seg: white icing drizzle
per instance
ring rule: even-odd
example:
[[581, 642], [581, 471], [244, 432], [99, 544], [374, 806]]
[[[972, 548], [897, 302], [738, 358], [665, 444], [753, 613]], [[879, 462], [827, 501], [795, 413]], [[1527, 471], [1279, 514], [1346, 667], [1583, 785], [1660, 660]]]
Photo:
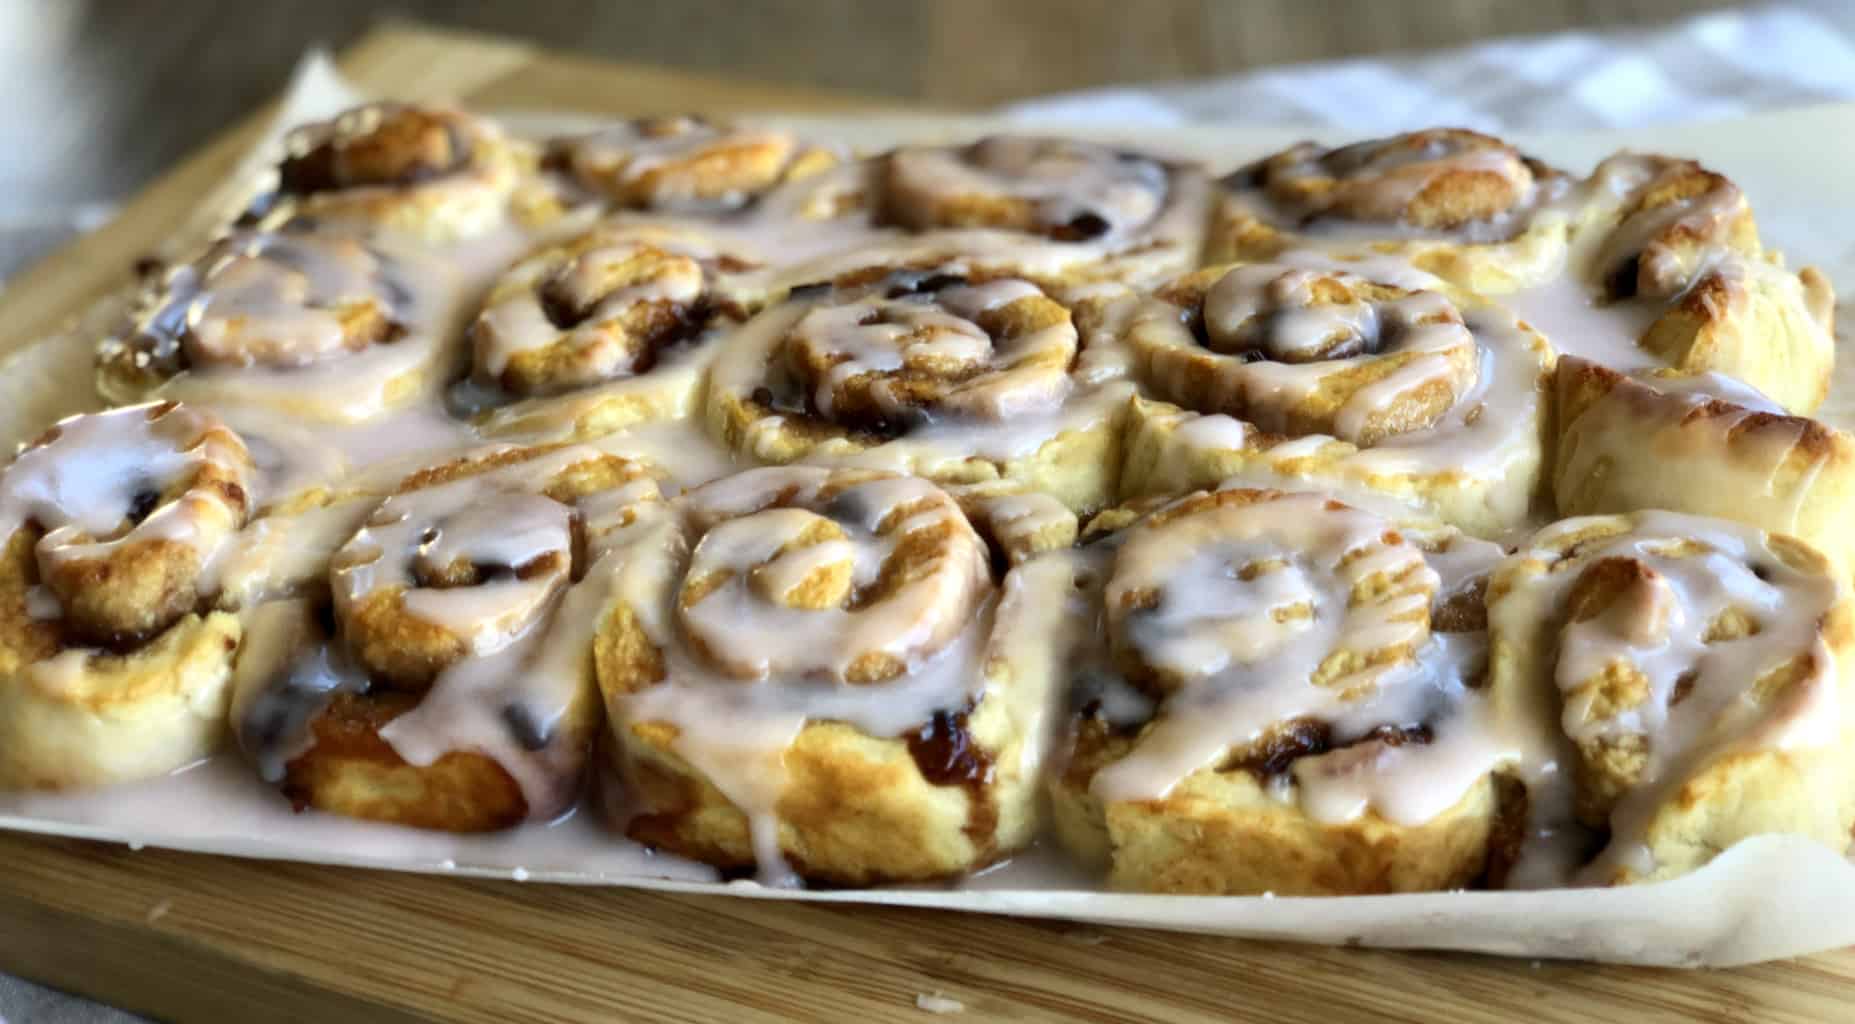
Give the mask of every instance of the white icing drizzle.
[[[689, 526], [666, 521], [619, 550], [618, 600], [631, 609], [663, 660], [663, 679], [610, 696], [610, 711], [620, 728], [647, 721], [669, 722], [678, 729], [674, 749], [748, 817], [763, 880], [776, 884], [792, 882], [780, 853], [777, 804], [786, 781], [782, 755], [808, 721], [843, 721], [875, 737], [899, 737], [919, 729], [937, 713], [968, 708], [988, 692], [982, 666], [992, 618], [992, 588], [983, 545], [949, 498], [921, 479], [875, 475], [826, 499], [820, 491], [836, 479], [827, 469], [797, 468], [747, 470], [688, 495]], [[834, 558], [850, 558], [853, 580], [872, 582], [902, 536], [928, 529], [947, 532], [925, 570], [898, 588], [848, 609], [836, 601], [812, 610], [780, 604], [784, 587]], [[834, 523], [844, 538], [825, 541], [823, 556], [788, 547], [794, 526]], [[900, 674], [884, 673], [874, 680], [850, 681], [857, 658], [873, 652], [899, 661]], [[719, 570], [733, 573], [730, 583], [689, 607], [685, 596], [693, 582]], [[769, 569], [773, 584], [755, 582]]]
[[[1300, 758], [1293, 763], [1291, 797], [1319, 821], [1347, 821], [1370, 810], [1400, 824], [1419, 825], [1446, 810], [1511, 755], [1479, 726], [1487, 714], [1478, 687], [1485, 664], [1485, 634], [1431, 632], [1430, 609], [1488, 570], [1502, 553], [1495, 545], [1459, 536], [1446, 537], [1435, 556], [1395, 534], [1388, 522], [1313, 494], [1287, 494], [1249, 504], [1200, 509], [1158, 526], [1135, 526], [1122, 539], [1103, 590], [1106, 632], [1133, 658], [1172, 682], [1130, 754], [1098, 771], [1091, 786], [1096, 796], [1110, 801], [1158, 799], [1185, 777], [1293, 722], [1315, 722], [1329, 729], [1337, 749]], [[1322, 668], [1342, 649], [1359, 653], [1362, 667], [1340, 678]], [[1381, 739], [1378, 729], [1422, 730], [1419, 740]], [[1143, 714], [1137, 702], [1121, 713]]]
[[[190, 546], [203, 566], [245, 518], [248, 500], [231, 504], [219, 490], [190, 487], [171, 497], [166, 492], [209, 467], [241, 489], [250, 487], [250, 459], [243, 445], [218, 419], [204, 412], [171, 403], [133, 406], [65, 418], [55, 425], [48, 437], [27, 446], [0, 476], [0, 545], [29, 523], [44, 531], [34, 549], [44, 575], [75, 562], [108, 559], [131, 547], [156, 541]], [[45, 599], [53, 596], [42, 591], [35, 616], [56, 619]], [[148, 509], [136, 509], [143, 500], [154, 503]]]
[[[1562, 616], [1569, 588], [1592, 566], [1617, 559], [1639, 567], [1637, 576], [1601, 616], [1566, 624], [1556, 640], [1557, 662], [1554, 677], [1564, 701], [1559, 723], [1568, 738], [1581, 742], [1643, 737], [1648, 760], [1610, 815], [1611, 841], [1588, 872], [1601, 879], [1620, 863], [1647, 871], [1645, 833], [1654, 815], [1688, 780], [1722, 757], [1745, 751], [1818, 747], [1839, 741], [1841, 719], [1836, 658], [1819, 632], [1819, 622], [1844, 593], [1834, 576], [1793, 568], [1773, 553], [1763, 530], [1723, 520], [1653, 510], [1634, 515], [1632, 528], [1561, 554], [1557, 547], [1601, 520], [1572, 518], [1539, 533], [1532, 551], [1520, 553], [1551, 569], [1528, 578], [1519, 616]], [[1583, 686], [1615, 661], [1639, 673], [1647, 689], [1643, 700], [1608, 715], [1593, 707]], [[1764, 675], [1798, 657], [1809, 658], [1809, 672], [1775, 698], [1762, 703], [1751, 699], [1752, 688]], [[1748, 616], [1757, 628], [1747, 636], [1707, 638], [1727, 613]]]
[[[1490, 244], [1508, 241], [1525, 231], [1569, 189], [1565, 176], [1530, 163], [1511, 147], [1492, 138], [1468, 132], [1436, 130], [1367, 141], [1330, 150], [1307, 142], [1238, 171], [1223, 181], [1228, 202], [1251, 218], [1297, 234], [1307, 246], [1349, 248], [1368, 241], [1403, 238], [1444, 240], [1464, 244]], [[1501, 178], [1507, 200], [1495, 214], [1450, 225], [1428, 225], [1411, 222], [1411, 208], [1448, 174]]]
[[1168, 168], [1153, 159], [1094, 144], [1069, 140], [996, 135], [964, 147], [902, 147], [888, 157], [891, 214], [913, 229], [967, 226], [967, 221], [950, 218], [941, 205], [975, 195], [1007, 198], [1027, 204], [1031, 212], [1022, 228], [1031, 232], [1090, 239], [1105, 235], [1124, 237], [1152, 222], [1166, 203], [1169, 180]]
[[[1317, 350], [1355, 336], [1343, 333], [1355, 322], [1370, 322], [1357, 303], [1332, 312], [1305, 311], [1293, 300], [1316, 277], [1372, 282], [1413, 293], [1372, 318], [1441, 318], [1409, 328], [1396, 348], [1418, 356], [1351, 394], [1332, 417], [1331, 430], [1271, 443], [1267, 454], [1277, 462], [1320, 453], [1340, 435], [1358, 436], [1373, 422], [1408, 427], [1376, 438], [1356, 450], [1330, 453], [1353, 471], [1371, 474], [1464, 474], [1480, 479], [1501, 479], [1536, 453], [1541, 400], [1540, 378], [1551, 357], [1546, 343], [1503, 307], [1492, 305], [1458, 306], [1446, 299], [1442, 282], [1394, 258], [1346, 259], [1295, 251], [1274, 263], [1241, 266], [1215, 306], [1207, 301], [1205, 315], [1226, 318], [1209, 330], [1236, 331], [1246, 322], [1259, 320], [1265, 335], [1281, 338], [1271, 347], [1287, 353]], [[1229, 354], [1218, 359], [1219, 378], [1207, 381], [1200, 367], [1204, 348], [1193, 334], [1180, 307], [1155, 299], [1145, 304], [1126, 330], [1126, 341], [1150, 367], [1141, 383], [1162, 398], [1201, 397], [1236, 407], [1228, 410], [1188, 401], [1195, 411], [1226, 414], [1265, 430], [1283, 430], [1292, 402], [1379, 355], [1369, 353], [1303, 363], [1253, 361]], [[1437, 381], [1454, 388], [1455, 400], [1426, 422], [1406, 423], [1392, 414], [1398, 401]], [[1246, 449], [1267, 443], [1260, 437], [1221, 421], [1186, 436], [1192, 443], [1219, 446], [1238, 440]], [[1526, 519], [1528, 495], [1519, 489], [1498, 490], [1488, 500], [1517, 504], [1491, 509], [1500, 521], [1519, 522]], [[1229, 322], [1253, 309], [1266, 313], [1272, 307], [1250, 289], [1271, 287], [1279, 280], [1290, 316], [1254, 314]]]

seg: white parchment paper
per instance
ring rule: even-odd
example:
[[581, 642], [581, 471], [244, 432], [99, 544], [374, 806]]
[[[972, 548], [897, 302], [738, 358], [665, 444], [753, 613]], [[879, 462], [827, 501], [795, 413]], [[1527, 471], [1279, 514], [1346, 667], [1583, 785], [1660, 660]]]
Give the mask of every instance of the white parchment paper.
[[[121, 813], [132, 801], [0, 794], [0, 828], [228, 855], [569, 884], [611, 885], [767, 899], [907, 905], [1318, 943], [1439, 949], [1675, 966], [1727, 966], [1800, 955], [1855, 943], [1855, 865], [1826, 849], [1792, 837], [1768, 836], [1744, 841], [1693, 875], [1671, 882], [1619, 889], [1449, 893], [1343, 898], [1181, 897], [1094, 892], [1055, 859], [1037, 853], [951, 889], [881, 889], [855, 892], [771, 890], [749, 883], [719, 883], [701, 866], [603, 846], [593, 827], [581, 820], [489, 838], [423, 834], [414, 842], [387, 826], [289, 814], [230, 758], [146, 786], [184, 789], [204, 812], [181, 820]], [[1689, 124], [1613, 134], [1519, 136], [1513, 141], [1559, 166], [1581, 172], [1620, 147], [1696, 156], [1742, 184], [1769, 241], [1789, 254], [1793, 265], [1817, 264], [1845, 289], [1855, 289], [1855, 188], [1846, 177], [1855, 160], [1855, 106], [1825, 106], [1717, 124]], [[81, 330], [27, 347], [0, 365], [0, 446], [27, 439], [58, 415], [87, 407], [93, 332]], [[1042, 126], [1193, 157], [1221, 170], [1318, 132], [1221, 126], [1106, 129], [1098, 123]], [[999, 125], [982, 118], [767, 118], [819, 136], [871, 148], [908, 140], [969, 138]], [[361, 98], [323, 60], [311, 58], [299, 72], [278, 121], [281, 125], [330, 114]], [[198, 215], [173, 241], [182, 250], [219, 218], [275, 153], [275, 135], [252, 154], [228, 189], [204, 198]], [[1855, 385], [1844, 353], [1831, 398], [1820, 415], [1841, 427], [1855, 423]], [[507, 119], [525, 129], [558, 130], [587, 125], [589, 118], [511, 112]]]

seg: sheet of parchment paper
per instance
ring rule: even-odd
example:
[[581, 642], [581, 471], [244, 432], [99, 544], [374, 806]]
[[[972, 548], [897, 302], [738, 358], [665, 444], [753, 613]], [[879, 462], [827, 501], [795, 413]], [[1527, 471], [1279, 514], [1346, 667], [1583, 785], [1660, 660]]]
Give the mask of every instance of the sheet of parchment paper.
[[[767, 899], [919, 906], [1317, 943], [1466, 950], [1508, 955], [1678, 966], [1727, 966], [1794, 956], [1855, 943], [1855, 865], [1826, 849], [1795, 837], [1767, 836], [1742, 842], [1700, 871], [1677, 881], [1619, 889], [1447, 893], [1343, 898], [1183, 897], [1099, 892], [1039, 853], [951, 889], [908, 888], [859, 891], [792, 891], [716, 881], [700, 866], [628, 852], [601, 853], [589, 825], [576, 822], [502, 837], [425, 836], [414, 846], [383, 840], [385, 826], [293, 819], [228, 761], [147, 785], [185, 787], [214, 810], [196, 820], [134, 820], [82, 797], [0, 796], [0, 828], [229, 855], [569, 884], [611, 885]], [[1658, 127], [1629, 133], [1515, 137], [1521, 147], [1578, 172], [1621, 147], [1695, 155], [1739, 182], [1751, 198], [1766, 238], [1789, 254], [1792, 265], [1820, 265], [1844, 290], [1855, 289], [1855, 192], [1844, 176], [1855, 163], [1855, 106], [1827, 106], [1725, 123]], [[0, 363], [0, 443], [10, 448], [58, 415], [95, 405], [87, 387], [95, 326], [114, 311], [105, 307], [70, 335], [42, 340]], [[1088, 126], [1073, 132], [1193, 157], [1223, 169], [1318, 132], [1208, 125], [1163, 130]], [[768, 118], [759, 119], [868, 148], [909, 140], [969, 137], [1002, 125], [989, 118]], [[323, 59], [313, 57], [298, 71], [278, 125], [329, 115], [360, 98]], [[209, 196], [172, 245], [182, 251], [222, 216], [274, 152], [274, 134], [224, 189]], [[1846, 354], [1822, 417], [1845, 428], [1855, 422], [1855, 386]], [[525, 130], [585, 127], [589, 118], [505, 111], [505, 119]], [[1070, 131], [1046, 122], [1038, 131]]]

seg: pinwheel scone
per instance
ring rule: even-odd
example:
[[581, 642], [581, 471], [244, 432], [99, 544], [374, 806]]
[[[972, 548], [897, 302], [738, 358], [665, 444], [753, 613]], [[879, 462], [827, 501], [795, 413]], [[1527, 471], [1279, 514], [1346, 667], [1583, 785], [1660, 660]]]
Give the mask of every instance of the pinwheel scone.
[[1044, 491], [1077, 510], [1099, 507], [1112, 499], [1119, 462], [1119, 422], [1127, 394], [1123, 385], [1092, 379], [1071, 310], [1030, 281], [1014, 278], [980, 279], [930, 272], [887, 273], [878, 268], [875, 280], [852, 280], [799, 294], [760, 313], [728, 337], [712, 368], [704, 412], [711, 435], [742, 456], [761, 463], [830, 462], [916, 474], [947, 484], [1007, 483], [1021, 491]]
[[238, 231], [213, 244], [195, 262], [175, 267], [147, 290], [123, 329], [100, 345], [97, 389], [109, 401], [130, 402], [155, 397], [250, 406], [288, 417], [327, 423], [354, 423], [378, 417], [436, 395], [453, 374], [453, 344], [460, 287], [448, 268], [423, 250], [349, 234], [291, 229], [279, 231]]
[[732, 871], [758, 870], [762, 878], [862, 885], [957, 876], [998, 860], [1025, 846], [1036, 832], [1040, 761], [1056, 669], [1049, 637], [1062, 621], [1066, 579], [1033, 562], [998, 577], [983, 544], [951, 497], [922, 479], [868, 471], [786, 467], [749, 470], [698, 489], [677, 502], [677, 512], [621, 552], [621, 594], [600, 625], [595, 664], [607, 705], [613, 764], [626, 796], [624, 834], [637, 841]]
[[1572, 178], [1494, 137], [1459, 129], [1430, 129], [1330, 149], [1305, 142], [1240, 169], [1219, 182], [1208, 249], [1212, 261], [1267, 261], [1293, 250], [1315, 249], [1338, 255], [1392, 255], [1463, 287], [1487, 294], [1502, 294], [1541, 284], [1562, 271], [1579, 208], [1563, 201], [1572, 190]]
[[1840, 851], [1848, 846], [1855, 805], [1850, 756], [1851, 704], [1844, 677], [1854, 635], [1847, 590], [1822, 556], [1796, 539], [1725, 520], [1657, 511], [1564, 520], [1543, 530], [1494, 573], [1487, 588], [1493, 686], [1538, 703], [1542, 719], [1556, 723], [1569, 751], [1569, 780], [1531, 784], [1528, 797], [1536, 822], [1562, 813], [1596, 830], [1602, 848], [1581, 877], [1599, 884], [1657, 880], [1694, 871], [1741, 839], [1764, 833], [1802, 834]]
[[484, 831], [557, 816], [575, 801], [601, 714], [591, 668], [592, 628], [612, 587], [601, 556], [609, 543], [660, 504], [659, 472], [648, 464], [578, 446], [486, 449], [416, 473], [369, 513], [329, 560], [322, 591], [265, 603], [251, 613], [247, 645], [238, 665], [233, 720], [242, 749], [294, 804], [357, 817], [449, 831]]
[[171, 402], [68, 417], [26, 447], [0, 475], [0, 788], [60, 788], [94, 786], [163, 774], [209, 755], [221, 745], [240, 622], [234, 615], [214, 609], [217, 585], [214, 561], [251, 514], [253, 465], [243, 442], [216, 417]]
[[1235, 488], [1189, 495], [1144, 514], [1117, 510], [1091, 526], [1095, 538], [1063, 561], [1085, 608], [1068, 633], [1073, 713], [1067, 758], [1050, 776], [1054, 818], [1062, 843], [1119, 888], [1172, 893], [1326, 895], [1447, 889], [1474, 884], [1487, 870], [1510, 807], [1507, 784], [1496, 776], [1514, 752], [1502, 742], [1486, 685], [1481, 583], [1502, 549], [1438, 524], [1397, 524], [1319, 494]]
[[1687, 374], [1665, 369], [1622, 374], [1579, 358], [1562, 358], [1555, 374], [1556, 433], [1551, 486], [1559, 515], [1571, 516], [1659, 509], [1728, 518], [1806, 541], [1846, 574], [1855, 563], [1848, 521], [1855, 502], [1855, 442], [1845, 433], [1816, 420], [1789, 415], [1751, 388], [1716, 373]]
[[[1746, 382], [1792, 413], [1813, 411], [1827, 393], [1834, 356], [1833, 325], [1834, 293], [1827, 279], [1813, 268], [1788, 272], [1780, 256], [1763, 246], [1746, 196], [1731, 180], [1690, 160], [1625, 153], [1602, 162], [1584, 187], [1592, 214], [1578, 230], [1568, 268], [1573, 287], [1554, 291], [1524, 308], [1562, 349], [1623, 371], [1666, 367], [1688, 373], [1718, 372]], [[1553, 306], [1595, 305], [1609, 323], [1575, 313], [1568, 318]]]
[[1210, 267], [1181, 277], [1092, 328], [1088, 346], [1105, 360], [1118, 359], [1142, 393], [1129, 414], [1121, 486], [1123, 497], [1182, 493], [1233, 477], [1383, 493], [1480, 535], [1525, 523], [1539, 495], [1545, 431], [1543, 379], [1555, 360], [1549, 343], [1508, 310], [1396, 262], [1338, 260], [1298, 253], [1279, 262]]

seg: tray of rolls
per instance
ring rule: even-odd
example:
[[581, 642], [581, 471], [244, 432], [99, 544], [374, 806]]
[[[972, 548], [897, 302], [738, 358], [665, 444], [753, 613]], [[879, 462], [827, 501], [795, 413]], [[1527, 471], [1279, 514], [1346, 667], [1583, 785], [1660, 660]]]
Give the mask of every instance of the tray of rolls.
[[[776, 898], [900, 903], [1283, 938], [1676, 964], [1744, 963], [1855, 942], [1847, 852], [1855, 817], [1855, 608], [1849, 589], [1855, 444], [1839, 427], [1833, 275], [1783, 254], [1769, 233], [1839, 271], [1855, 204], [1810, 186], [1797, 135], [1757, 145], [1751, 125], [1688, 132], [1685, 150], [1568, 142], [1566, 154], [1451, 127], [1335, 144], [955, 122], [726, 123], [697, 116], [588, 124], [338, 96], [331, 82], [299, 89], [284, 131], [125, 299], [0, 368], [10, 451], [0, 475], [0, 825], [247, 856]], [[1768, 226], [1716, 157], [1751, 170]], [[1847, 123], [1835, 110], [1773, 123]]]

